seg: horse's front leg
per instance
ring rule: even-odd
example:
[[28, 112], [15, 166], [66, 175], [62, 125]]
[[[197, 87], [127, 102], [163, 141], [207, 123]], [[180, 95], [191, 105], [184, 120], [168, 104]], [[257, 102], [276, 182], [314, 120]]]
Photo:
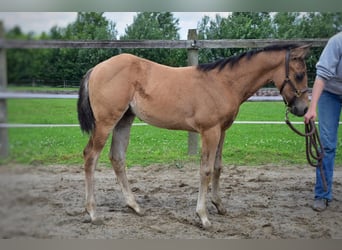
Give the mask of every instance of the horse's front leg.
[[209, 184], [211, 180], [217, 149], [219, 142], [221, 134], [221, 129], [218, 127], [214, 127], [201, 133], [202, 139], [202, 152], [201, 156], [200, 177], [200, 184], [198, 197], [196, 211], [197, 214], [201, 220], [203, 227], [206, 229], [211, 227], [211, 224], [208, 218], [206, 204], [206, 197], [208, 189]]
[[211, 200], [217, 209], [219, 214], [223, 215], [227, 212], [225, 208], [222, 204], [221, 197], [220, 199], [219, 192], [219, 179], [221, 174], [222, 168], [222, 155], [223, 145], [225, 137], [225, 133], [226, 132], [222, 131], [220, 141], [217, 149], [215, 162], [214, 166], [214, 170], [212, 182], [212, 196]]

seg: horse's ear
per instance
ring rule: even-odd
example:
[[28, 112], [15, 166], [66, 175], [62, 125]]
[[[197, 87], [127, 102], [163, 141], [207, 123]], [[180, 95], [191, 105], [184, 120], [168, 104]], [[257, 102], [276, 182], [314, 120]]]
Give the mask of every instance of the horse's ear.
[[308, 53], [312, 45], [313, 44], [306, 44], [304, 45], [303, 45], [299, 47], [295, 48], [291, 50], [291, 58], [299, 58], [304, 59]]

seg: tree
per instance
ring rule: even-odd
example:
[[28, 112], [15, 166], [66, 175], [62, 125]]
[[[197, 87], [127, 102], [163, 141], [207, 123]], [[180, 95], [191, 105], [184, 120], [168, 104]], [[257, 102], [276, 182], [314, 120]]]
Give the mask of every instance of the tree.
[[[34, 82], [38, 79], [45, 84], [54, 85], [58, 85], [72, 81], [77, 86], [84, 73], [90, 68], [102, 61], [110, 57], [119, 53], [117, 49], [72, 49], [65, 48], [61, 49], [41, 49], [9, 50], [8, 55], [8, 76], [9, 82], [23, 82], [29, 80]], [[48, 34], [44, 32], [39, 37], [34, 37], [32, 33], [26, 35], [22, 33], [20, 28], [16, 27], [8, 31], [6, 35], [8, 39], [37, 39], [72, 40], [109, 40], [116, 39], [117, 33], [114, 23], [106, 19], [102, 13], [97, 13], [93, 12], [87, 13], [79, 12], [75, 21], [64, 28], [53, 26]]]
[[[225, 17], [221, 17], [220, 15], [216, 15], [214, 19], [210, 19], [208, 16], [204, 16], [198, 24], [199, 39], [247, 39], [270, 38], [274, 37], [272, 25], [272, 20], [270, 14], [265, 12], [235, 12]], [[209, 62], [224, 57], [228, 57], [234, 54], [241, 53], [243, 49], [211, 49], [201, 51], [200, 56], [200, 62]]]
[[[7, 51], [7, 65], [8, 73], [7, 71], [8, 78], [8, 82], [10, 83], [22, 81], [31, 81], [32, 78], [34, 78], [32, 73], [34, 70], [33, 63], [32, 63], [36, 55], [32, 49], [12, 49]], [[33, 39], [33, 33], [24, 34], [19, 26], [16, 26], [10, 30], [6, 31], [6, 39], [15, 39], [26, 40]]]
[[[77, 15], [76, 21], [68, 25], [66, 28], [58, 30], [54, 29], [50, 32], [56, 36], [60, 36], [61, 39], [68, 40], [115, 40], [117, 35], [116, 24], [106, 19], [103, 15], [103, 13], [91, 12], [79, 12]], [[81, 79], [82, 77], [88, 69], [93, 67], [100, 62], [119, 53], [118, 49], [60, 49], [58, 58], [56, 62], [60, 72], [62, 72], [62, 76], [64, 81], [72, 79]]]
[[289, 39], [292, 38], [300, 38], [302, 34], [301, 35], [302, 31], [299, 27], [301, 20], [301, 14], [298, 12], [279, 12], [281, 13], [276, 13], [273, 19], [274, 34], [275, 38]]
[[[141, 12], [136, 15], [132, 24], [125, 29], [125, 35], [120, 38], [122, 40], [151, 40], [155, 39], [162, 40], [179, 40], [179, 20], [175, 18], [171, 12]], [[127, 49], [123, 52], [131, 53], [138, 56], [160, 63], [167, 65], [174, 66], [179, 66], [186, 65], [186, 51], [178, 49]]]
[[103, 12], [79, 12], [77, 15], [76, 21], [68, 25], [64, 31], [64, 38], [71, 40], [116, 40], [117, 32], [115, 28], [116, 24], [108, 20], [103, 16]]
[[309, 38], [313, 37], [322, 38], [329, 37], [337, 33], [342, 30], [342, 13], [328, 13], [310, 12], [302, 16], [302, 21], [299, 26], [302, 31], [301, 38]]
[[[328, 38], [342, 30], [342, 13], [330, 13], [310, 12], [306, 13], [292, 12], [284, 12], [282, 13], [277, 13], [274, 15], [273, 24], [275, 31], [275, 37], [279, 39], [304, 38]], [[306, 61], [308, 70], [309, 85], [311, 86], [314, 80], [316, 70], [315, 66], [323, 49], [324, 48], [312, 48], [310, 53]]]

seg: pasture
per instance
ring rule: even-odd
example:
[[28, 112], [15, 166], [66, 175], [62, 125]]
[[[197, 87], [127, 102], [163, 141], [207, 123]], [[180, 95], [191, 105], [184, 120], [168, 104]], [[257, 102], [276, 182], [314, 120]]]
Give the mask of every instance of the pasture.
[[[248, 165], [252, 166], [269, 164], [292, 165], [301, 165], [306, 164], [304, 138], [300, 137], [288, 128], [285, 123], [279, 124], [237, 124], [228, 129], [223, 154], [223, 163], [230, 165]], [[89, 137], [81, 132], [78, 126], [72, 127], [24, 128], [9, 128], [10, 150], [11, 154], [9, 158], [1, 163], [15, 163], [40, 165], [59, 164], [82, 164], [82, 151]], [[199, 162], [198, 156], [191, 157], [187, 156], [187, 132], [181, 131], [173, 131], [161, 129], [150, 126], [133, 126], [130, 143], [128, 150], [127, 161], [128, 167], [135, 166], [147, 166], [155, 163], [180, 166], [190, 162]], [[78, 124], [76, 110], [76, 99], [10, 99], [8, 103], [8, 123], [39, 124]], [[284, 121], [285, 108], [283, 102], [246, 102], [241, 107], [236, 121]], [[100, 163], [109, 165], [108, 155], [110, 139], [101, 155]], [[336, 160], [337, 165], [342, 165], [342, 156], [338, 152]], [[302, 121], [302, 119], [291, 116], [291, 121]], [[304, 125], [295, 125], [304, 129]], [[136, 119], [135, 124], [142, 123]], [[341, 138], [338, 144], [341, 145]]]

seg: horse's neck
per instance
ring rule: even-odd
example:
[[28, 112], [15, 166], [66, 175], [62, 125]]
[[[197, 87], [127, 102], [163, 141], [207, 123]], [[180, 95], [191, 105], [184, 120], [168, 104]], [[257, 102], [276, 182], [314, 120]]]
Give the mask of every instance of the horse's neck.
[[264, 86], [272, 80], [274, 80], [274, 77], [282, 66], [284, 60], [281, 52], [263, 52], [250, 59], [243, 59], [239, 64], [235, 66], [230, 70], [229, 75], [233, 76], [230, 80], [232, 86], [237, 93], [237, 95], [241, 97], [241, 102], [245, 101], [254, 94], [262, 87]]

